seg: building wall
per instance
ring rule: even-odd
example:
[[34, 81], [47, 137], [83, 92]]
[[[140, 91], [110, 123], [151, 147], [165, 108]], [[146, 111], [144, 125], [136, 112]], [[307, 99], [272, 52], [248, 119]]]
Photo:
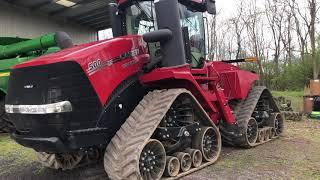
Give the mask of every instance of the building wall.
[[72, 38], [74, 43], [77, 44], [88, 42], [97, 41], [97, 32], [94, 30], [86, 28], [85, 27], [76, 25], [71, 22], [60, 22], [48, 17], [44, 16], [38, 16], [33, 14], [29, 11], [22, 11], [16, 8], [9, 6], [0, 5], [0, 36], [3, 37], [17, 37], [15, 36], [26, 38], [31, 38], [39, 36], [45, 34], [58, 31], [63, 31], [68, 33]]

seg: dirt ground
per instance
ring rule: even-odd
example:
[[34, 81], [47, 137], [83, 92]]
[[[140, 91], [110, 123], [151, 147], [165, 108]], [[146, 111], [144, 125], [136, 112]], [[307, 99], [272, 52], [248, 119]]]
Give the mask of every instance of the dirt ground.
[[[229, 147], [223, 147], [221, 158], [213, 165], [183, 178], [183, 180], [201, 180], [224, 179], [232, 180], [251, 179], [301, 179], [305, 180], [310, 179], [320, 179], [320, 121], [311, 121], [307, 120], [302, 122], [286, 122], [286, 130], [281, 138], [267, 144], [251, 149], [241, 149]], [[81, 168], [71, 171], [57, 171], [44, 168], [36, 162], [36, 158], [34, 154], [33, 150], [22, 147], [14, 142], [5, 134], [0, 137], [0, 179], [13, 180], [27, 180], [31, 179], [58, 180], [85, 180], [107, 179], [103, 167], [102, 163]]]

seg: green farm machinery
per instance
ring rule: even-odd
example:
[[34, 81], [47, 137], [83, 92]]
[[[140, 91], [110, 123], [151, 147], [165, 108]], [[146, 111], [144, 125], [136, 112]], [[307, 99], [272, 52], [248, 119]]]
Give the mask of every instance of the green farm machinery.
[[15, 37], [0, 37], [0, 132], [8, 132], [14, 127], [7, 121], [8, 117], [5, 112], [5, 108], [4, 103], [7, 92], [8, 82], [11, 70], [14, 65], [31, 60], [34, 58], [47, 54], [53, 53], [69, 47], [73, 46], [71, 39], [65, 32], [57, 32], [38, 37], [33, 39], [26, 39]]

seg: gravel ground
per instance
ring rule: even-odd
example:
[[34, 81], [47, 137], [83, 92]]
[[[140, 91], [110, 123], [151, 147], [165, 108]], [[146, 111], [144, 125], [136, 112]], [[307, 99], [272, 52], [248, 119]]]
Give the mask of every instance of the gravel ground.
[[[286, 130], [281, 138], [269, 143], [250, 149], [241, 149], [230, 147], [223, 147], [221, 158], [213, 165], [181, 179], [184, 180], [203, 180], [222, 179], [235, 180], [250, 179], [254, 180], [261, 179], [320, 179], [320, 121], [311, 121], [307, 120], [302, 122], [286, 122]], [[15, 143], [6, 135], [0, 135], [0, 179], [13, 180], [26, 180], [33, 179], [54, 180], [84, 180], [107, 179], [103, 167], [102, 163], [81, 168], [71, 171], [56, 171], [41, 167], [37, 162], [33, 150], [25, 148]]]

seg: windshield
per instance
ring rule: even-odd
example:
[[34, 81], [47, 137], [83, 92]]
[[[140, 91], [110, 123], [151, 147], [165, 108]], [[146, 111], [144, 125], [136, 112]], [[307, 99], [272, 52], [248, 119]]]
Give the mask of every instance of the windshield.
[[127, 9], [126, 14], [126, 18], [127, 34], [135, 34], [142, 35], [145, 33], [156, 30], [155, 29], [155, 20], [154, 22], [155, 17], [154, 6], [154, 2], [152, 1], [146, 1], [142, 2], [135, 2], [134, 5]]
[[187, 9], [185, 6], [181, 5], [180, 8], [181, 26], [183, 27], [187, 27], [188, 29], [190, 43], [192, 56], [192, 62], [191, 66], [193, 67], [197, 67], [201, 66], [201, 58], [205, 58], [205, 39], [204, 41], [205, 35], [204, 28], [203, 17], [201, 12], [193, 12]]
[[[191, 67], [200, 67], [203, 61], [202, 60], [205, 56], [205, 45], [204, 41], [205, 35], [204, 28], [203, 17], [201, 12], [195, 12], [188, 10], [186, 6], [180, 4], [179, 9], [180, 16], [181, 22], [181, 28], [187, 27], [190, 41], [191, 48], [192, 60]], [[137, 1], [130, 7], [126, 8], [126, 30], [128, 35], [142, 35], [148, 32], [153, 31], [157, 29], [156, 16], [154, 8], [154, 1]], [[149, 49], [152, 56], [157, 49], [157, 45], [154, 43], [149, 45]]]

